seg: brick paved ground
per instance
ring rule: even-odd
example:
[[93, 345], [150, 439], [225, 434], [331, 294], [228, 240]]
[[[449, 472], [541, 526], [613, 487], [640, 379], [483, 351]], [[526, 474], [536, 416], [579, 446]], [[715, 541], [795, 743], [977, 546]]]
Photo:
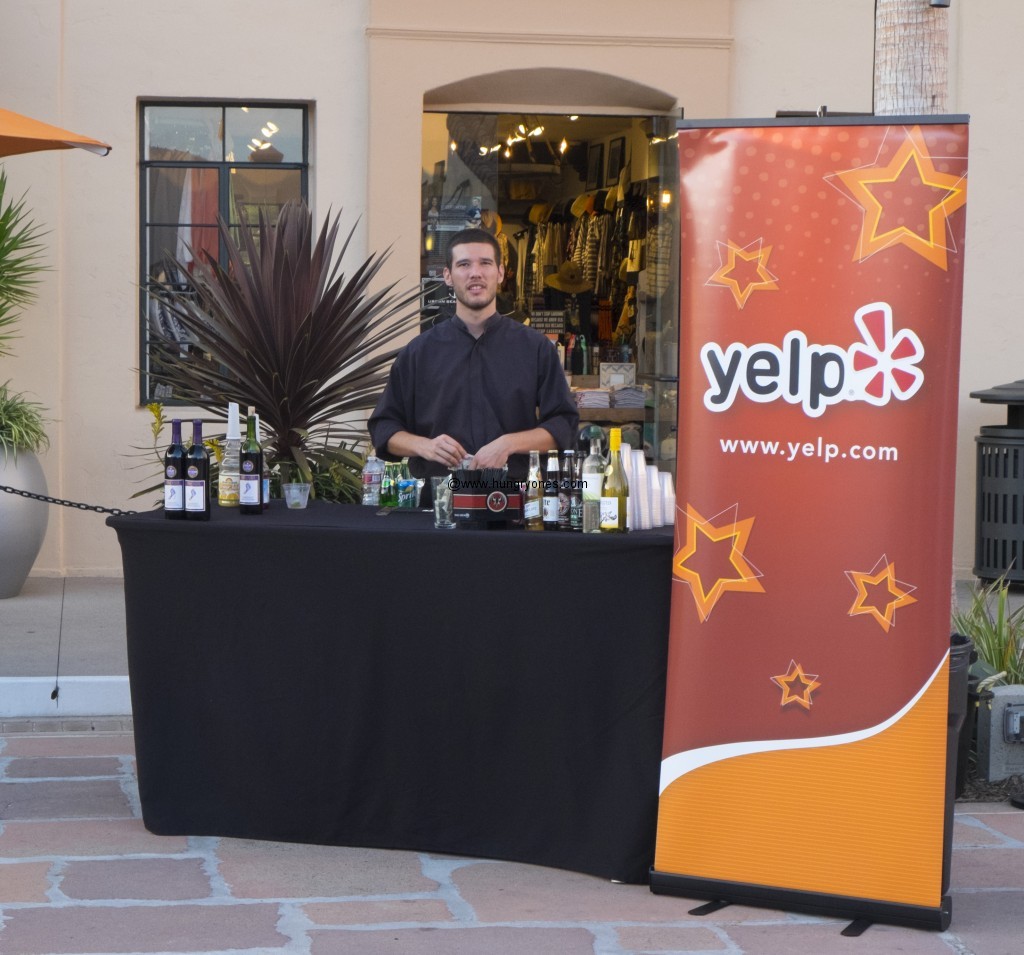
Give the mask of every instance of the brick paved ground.
[[1006, 804], [960, 804], [954, 827], [953, 929], [941, 934], [875, 925], [858, 939], [840, 936], [845, 922], [742, 907], [726, 907], [703, 919], [688, 913], [698, 902], [650, 894], [646, 887], [617, 885], [584, 875], [527, 865], [407, 852], [310, 846], [213, 838], [159, 837], [147, 833], [140, 820], [131, 733], [96, 732], [51, 735], [27, 731], [0, 737], [0, 955], [80, 955], [84, 953], [206, 953], [306, 955], [626, 955], [682, 953], [805, 953], [809, 955], [903, 953], [910, 955], [1008, 955], [1022, 951], [1024, 930], [1024, 813]]

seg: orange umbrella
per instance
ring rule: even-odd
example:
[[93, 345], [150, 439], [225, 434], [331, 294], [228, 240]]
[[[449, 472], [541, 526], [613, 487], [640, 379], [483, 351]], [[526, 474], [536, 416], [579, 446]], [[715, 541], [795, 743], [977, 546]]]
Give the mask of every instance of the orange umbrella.
[[0, 157], [21, 154], [36, 151], [58, 149], [81, 148], [100, 155], [106, 155], [112, 148], [104, 143], [30, 118], [4, 109], [0, 109]]

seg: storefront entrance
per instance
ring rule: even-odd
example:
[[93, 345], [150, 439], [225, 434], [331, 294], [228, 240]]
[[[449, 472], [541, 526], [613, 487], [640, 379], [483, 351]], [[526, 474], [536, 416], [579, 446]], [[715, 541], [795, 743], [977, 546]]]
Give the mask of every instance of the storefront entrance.
[[545, 332], [564, 349], [566, 369], [577, 383], [597, 384], [599, 365], [624, 367], [623, 373], [646, 392], [645, 408], [608, 409], [585, 416], [585, 423], [620, 424], [629, 443], [644, 447], [648, 460], [666, 471], [674, 469], [679, 297], [678, 153], [674, 116], [594, 115], [510, 110], [506, 112], [425, 111], [423, 117], [420, 278], [424, 299], [423, 328], [447, 319], [455, 306], [442, 279], [447, 241], [458, 230], [475, 225], [495, 234], [501, 246], [506, 277], [499, 291], [498, 310]]

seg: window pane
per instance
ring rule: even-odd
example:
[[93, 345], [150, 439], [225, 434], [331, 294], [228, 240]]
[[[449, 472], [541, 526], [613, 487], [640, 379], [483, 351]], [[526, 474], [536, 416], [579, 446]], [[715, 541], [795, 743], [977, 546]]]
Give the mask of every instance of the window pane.
[[149, 106], [144, 109], [145, 140], [144, 159], [151, 161], [222, 161], [222, 108], [214, 106]]
[[282, 162], [301, 163], [305, 161], [303, 146], [303, 113], [302, 109], [274, 106], [254, 106], [250, 107], [230, 107], [225, 110], [226, 122], [226, 157], [228, 162], [243, 162], [247, 160], [258, 162]]
[[239, 222], [239, 207], [249, 223], [257, 224], [260, 209], [273, 220], [285, 202], [301, 199], [301, 170], [270, 169], [257, 166], [252, 168], [246, 167], [236, 167], [231, 170], [230, 183], [231, 191], [230, 220], [233, 225]]
[[141, 156], [142, 188], [140, 282], [141, 292], [140, 397], [143, 402], [154, 399], [177, 402], [169, 390], [149, 377], [155, 335], [178, 343], [184, 354], [195, 342], [160, 296], [162, 284], [186, 290], [197, 260], [209, 257], [225, 266], [218, 222], [221, 217], [237, 225], [239, 215], [235, 203], [242, 203], [242, 214], [255, 223], [261, 211], [273, 218], [286, 201], [305, 199], [306, 153], [306, 112], [304, 106], [252, 107], [248, 109], [233, 105], [142, 104], [140, 121], [143, 129]]
[[[149, 217], [150, 224], [148, 262], [152, 265], [172, 256], [184, 262], [190, 262], [192, 257], [187, 248], [191, 244], [196, 250], [207, 249], [214, 257], [218, 257], [218, 242], [216, 230], [219, 194], [219, 169], [207, 167], [153, 168], [148, 171]], [[199, 225], [213, 228], [198, 229]]]

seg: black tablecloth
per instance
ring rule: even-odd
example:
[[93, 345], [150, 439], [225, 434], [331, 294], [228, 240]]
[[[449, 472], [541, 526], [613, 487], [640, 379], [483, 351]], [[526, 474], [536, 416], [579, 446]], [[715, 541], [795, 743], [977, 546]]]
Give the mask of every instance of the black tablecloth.
[[276, 503], [261, 516], [215, 508], [210, 523], [166, 521], [160, 512], [108, 518], [120, 541], [124, 567], [129, 667], [143, 820], [154, 833], [210, 835], [421, 850], [538, 863], [633, 882], [645, 882], [653, 857], [665, 686], [672, 536], [670, 530], [611, 535], [434, 529], [430, 515], [315, 502], [303, 512]]

